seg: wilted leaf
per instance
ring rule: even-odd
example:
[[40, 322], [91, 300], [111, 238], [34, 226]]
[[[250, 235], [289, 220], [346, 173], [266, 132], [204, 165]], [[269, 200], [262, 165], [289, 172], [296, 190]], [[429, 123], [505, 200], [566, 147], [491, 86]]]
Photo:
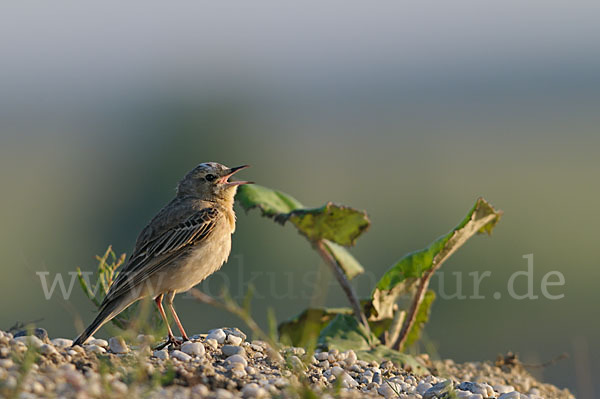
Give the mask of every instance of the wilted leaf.
[[349, 308], [309, 308], [304, 311], [292, 319], [281, 323], [278, 328], [279, 336], [280, 341], [287, 345], [299, 347], [306, 347], [316, 342], [322, 329], [329, 324], [332, 319], [339, 314], [353, 315], [353, 311]]
[[409, 332], [403, 348], [399, 348], [402, 350], [409, 347], [420, 339], [421, 334], [425, 324], [426, 324], [429, 319], [430, 312], [432, 304], [436, 296], [434, 291], [429, 290], [425, 293], [423, 301], [420, 304], [418, 309], [415, 321], [412, 327]]
[[383, 346], [375, 336], [367, 333], [363, 326], [358, 323], [355, 318], [349, 315], [338, 315], [322, 330], [319, 340], [319, 344], [329, 349], [334, 348], [340, 351], [353, 350], [359, 359], [367, 361], [377, 361], [390, 360], [400, 365], [405, 368], [409, 368], [414, 372], [418, 374], [427, 372], [426, 367], [420, 363], [417, 359], [407, 354], [402, 353]]
[[362, 266], [347, 249], [333, 242], [324, 239], [324, 244], [325, 246], [345, 272], [346, 275], [349, 280], [353, 279], [356, 276], [363, 273], [364, 269]]
[[303, 207], [301, 203], [287, 194], [259, 185], [254, 184], [250, 185], [243, 185], [239, 187], [236, 198], [245, 210], [249, 210], [253, 208], [257, 208], [261, 210], [263, 216], [272, 217], [282, 214], [286, 214], [296, 209]]
[[441, 237], [425, 249], [408, 254], [389, 269], [379, 281], [372, 295], [374, 309], [383, 317], [387, 317], [391, 306], [402, 292], [410, 290], [418, 279], [426, 273], [436, 269], [470, 238], [477, 233], [490, 233], [500, 218], [502, 213], [496, 210], [487, 202], [483, 198], [479, 198], [474, 206], [469, 212], [463, 221], [449, 233]]

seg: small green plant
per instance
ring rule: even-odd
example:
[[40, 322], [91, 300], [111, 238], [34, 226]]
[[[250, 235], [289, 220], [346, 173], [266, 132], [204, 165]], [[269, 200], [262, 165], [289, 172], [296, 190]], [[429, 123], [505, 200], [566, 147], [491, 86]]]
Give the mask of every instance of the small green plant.
[[[357, 238], [369, 228], [370, 223], [366, 212], [329, 202], [320, 208], [306, 208], [294, 198], [282, 192], [257, 185], [241, 186], [235, 199], [248, 211], [256, 207], [265, 216], [281, 224], [290, 223], [306, 238], [332, 271], [347, 297], [351, 307], [334, 309], [328, 308], [310, 308], [291, 320], [281, 323], [278, 329], [281, 342], [304, 347], [316, 339], [320, 345], [341, 350], [353, 349], [363, 360], [380, 360], [384, 358], [397, 362], [418, 372], [425, 369], [416, 359], [401, 352], [419, 339], [424, 324], [428, 321], [430, 309], [435, 298], [434, 292], [428, 289], [431, 277], [453, 253], [476, 233], [490, 233], [502, 215], [483, 199], [479, 198], [463, 220], [452, 230], [421, 250], [405, 255], [384, 274], [373, 289], [371, 297], [359, 300], [349, 280], [364, 272], [364, 267], [344, 248], [354, 245]], [[400, 308], [399, 299], [409, 296], [408, 308]]]
[[[102, 301], [107, 294], [113, 281], [117, 278], [119, 272], [118, 268], [124, 264], [126, 259], [126, 253], [117, 256], [111, 245], [108, 247], [102, 256], [96, 254], [96, 258], [98, 265], [95, 274], [95, 285], [92, 284], [89, 278], [89, 274], [82, 272], [78, 266], [77, 271], [79, 284], [86, 295], [98, 309], [100, 308]], [[129, 307], [111, 320], [113, 324], [121, 330], [134, 330], [152, 335], [161, 334], [160, 320], [160, 315], [149, 301], [139, 301]]]

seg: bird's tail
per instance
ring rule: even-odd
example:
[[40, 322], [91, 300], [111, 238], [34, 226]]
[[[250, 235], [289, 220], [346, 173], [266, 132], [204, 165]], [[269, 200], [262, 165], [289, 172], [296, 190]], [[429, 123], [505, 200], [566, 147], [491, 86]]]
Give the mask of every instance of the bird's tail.
[[102, 304], [100, 311], [94, 320], [86, 329], [82, 334], [77, 337], [72, 346], [82, 345], [91, 336], [106, 323], [112, 319], [128, 306], [130, 304], [118, 299], [114, 299], [106, 303]]

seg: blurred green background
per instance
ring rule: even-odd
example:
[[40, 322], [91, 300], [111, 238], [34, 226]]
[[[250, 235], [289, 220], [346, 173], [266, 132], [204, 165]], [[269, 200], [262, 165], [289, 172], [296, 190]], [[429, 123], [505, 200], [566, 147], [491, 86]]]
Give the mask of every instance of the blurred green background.
[[[329, 200], [368, 210], [373, 225], [352, 251], [369, 271], [354, 281], [359, 294], [367, 296], [377, 278], [404, 253], [423, 247], [459, 222], [480, 194], [506, 213], [491, 238], [475, 237], [443, 266], [445, 291], [452, 292], [457, 284], [453, 272], [463, 272], [463, 292], [473, 294], [470, 271], [493, 272], [481, 285], [482, 300], [437, 300], [425, 334], [440, 356], [462, 361], [491, 359], [512, 349], [527, 363], [542, 363], [567, 351], [571, 358], [534, 372], [548, 382], [572, 389], [580, 397], [594, 397], [600, 390], [596, 376], [600, 369], [598, 269], [600, 102], [599, 2], [509, 2], [393, 3], [306, 2], [294, 6], [273, 1], [242, 4], [202, 3], [104, 3], [100, 6], [70, 2], [39, 5], [17, 2], [0, 5], [0, 188], [0, 250], [2, 261], [0, 329], [39, 318], [52, 337], [71, 337], [93, 317], [93, 308], [76, 284], [68, 302], [56, 294], [46, 301], [36, 272], [67, 273], [76, 269], [94, 270], [95, 258], [111, 243], [118, 253], [129, 252], [141, 227], [173, 196], [177, 180], [197, 163], [208, 161], [254, 166], [239, 176], [290, 193], [306, 205], [317, 206]], [[267, 308], [272, 305], [280, 321], [295, 314], [309, 304], [345, 305], [345, 297], [306, 242], [293, 230], [240, 210], [230, 263], [200, 288], [214, 294], [224, 282], [239, 297], [249, 281], [258, 288], [253, 305], [256, 318], [265, 326]], [[505, 293], [510, 274], [527, 269], [523, 254], [534, 253], [534, 288], [538, 295], [543, 274], [556, 270], [565, 275], [565, 287], [552, 287], [550, 292], [565, 295], [562, 299], [515, 300]], [[176, 301], [186, 327], [195, 333], [241, 322], [181, 295]], [[517, 293], [526, 290], [525, 280], [518, 281]]]

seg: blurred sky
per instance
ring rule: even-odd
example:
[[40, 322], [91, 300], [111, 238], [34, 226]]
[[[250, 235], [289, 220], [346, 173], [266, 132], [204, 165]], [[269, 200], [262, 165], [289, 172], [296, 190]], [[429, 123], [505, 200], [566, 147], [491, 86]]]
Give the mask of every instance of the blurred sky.
[[[0, 328], [40, 318], [52, 336], [75, 336], [77, 320], [89, 321], [94, 313], [80, 291], [69, 301], [45, 301], [35, 271], [64, 272], [94, 268], [94, 257], [112, 243], [119, 252], [129, 252], [138, 231], [172, 195], [177, 180], [196, 163], [212, 160], [230, 164], [253, 164], [243, 177], [292, 193], [303, 203], [316, 206], [330, 200], [368, 210], [374, 225], [352, 251], [370, 271], [355, 282], [360, 295], [368, 295], [374, 280], [404, 253], [423, 247], [459, 222], [480, 194], [506, 213], [492, 238], [474, 238], [443, 267], [450, 288], [452, 272], [467, 272], [491, 270], [494, 276], [482, 288], [487, 300], [438, 300], [426, 331], [440, 355], [460, 361], [493, 359], [499, 353], [514, 350], [531, 363], [543, 362], [567, 351], [572, 358], [538, 372], [546, 380], [576, 391], [579, 397], [593, 397], [600, 387], [592, 378], [600, 368], [597, 253], [600, 96], [600, 2], [508, 1], [484, 2], [303, 2], [299, 5], [266, 0], [238, 4], [219, 2], [145, 2], [61, 3], [3, 2], [0, 7], [0, 247], [6, 279], [0, 279]], [[233, 259], [204, 289], [215, 289], [225, 280], [237, 287], [251, 279], [257, 287], [256, 316], [264, 324], [266, 306], [274, 306], [279, 320], [291, 316], [310, 303], [343, 306], [343, 295], [324, 271], [320, 298], [314, 298], [306, 273], [320, 271], [318, 258], [293, 230], [241, 212], [234, 242]], [[526, 253], [534, 253], [537, 289], [544, 273], [558, 269], [565, 275], [564, 300], [493, 300], [491, 293], [505, 288], [510, 274], [526, 268]], [[198, 332], [239, 321], [190, 300], [177, 299], [185, 323]]]

